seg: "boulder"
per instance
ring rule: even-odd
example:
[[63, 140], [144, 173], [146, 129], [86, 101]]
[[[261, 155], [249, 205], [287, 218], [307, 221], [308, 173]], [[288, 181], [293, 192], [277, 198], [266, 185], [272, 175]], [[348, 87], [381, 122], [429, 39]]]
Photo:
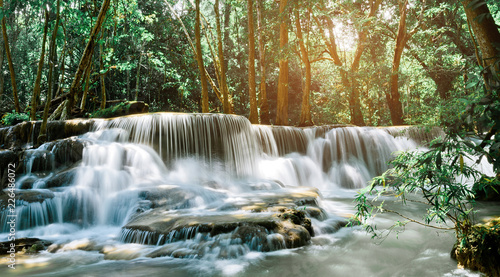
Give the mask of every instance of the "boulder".
[[36, 238], [16, 238], [14, 242], [8, 241], [0, 242], [0, 255], [9, 255], [11, 251], [11, 243], [16, 243], [14, 248], [16, 254], [34, 254], [40, 251], [45, 250], [53, 243], [47, 240], [43, 240]]
[[491, 277], [500, 277], [500, 216], [483, 224], [474, 225], [468, 235], [460, 242], [456, 243], [451, 253], [452, 258], [456, 259], [459, 265], [472, 270], [477, 270], [482, 272]]
[[[41, 189], [34, 189], [30, 190], [14, 190], [16, 201], [24, 201], [30, 203], [37, 202], [41, 203], [47, 199], [50, 199], [54, 197], [54, 193], [49, 190]], [[5, 192], [0, 190], [0, 211], [6, 208], [8, 204], [8, 200], [11, 197]]]
[[96, 112], [91, 115], [92, 118], [110, 118], [122, 116], [135, 114], [146, 113], [149, 111], [149, 107], [146, 103], [138, 101], [132, 101], [128, 102], [123, 102], [113, 106]]

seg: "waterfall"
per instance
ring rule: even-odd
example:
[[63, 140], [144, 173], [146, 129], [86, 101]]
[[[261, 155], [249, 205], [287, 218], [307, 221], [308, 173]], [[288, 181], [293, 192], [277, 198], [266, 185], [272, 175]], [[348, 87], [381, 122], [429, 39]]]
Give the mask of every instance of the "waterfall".
[[[17, 222], [17, 231], [28, 230], [30, 235], [45, 234], [58, 230], [62, 232], [95, 226], [124, 226], [130, 218], [141, 212], [160, 207], [172, 212], [187, 210], [192, 214], [203, 214], [208, 210], [220, 212], [237, 210], [239, 206], [265, 201], [272, 195], [288, 193], [287, 189], [305, 186], [327, 190], [362, 188], [373, 177], [385, 171], [394, 151], [412, 148], [417, 145], [409, 136], [401, 135], [402, 129], [334, 126], [305, 128], [252, 125], [245, 117], [220, 114], [190, 114], [157, 113], [109, 119], [98, 119], [91, 122], [90, 132], [80, 136], [47, 143], [36, 149], [25, 151], [25, 174], [17, 179], [17, 187], [20, 197], [17, 201], [16, 213], [21, 220]], [[133, 230], [122, 230], [124, 241], [137, 242], [145, 240], [153, 244], [171, 241], [162, 235]], [[282, 249], [283, 245], [278, 234], [270, 233], [258, 241], [267, 241], [268, 249]], [[256, 241], [246, 241], [247, 249], [260, 249]], [[5, 219], [8, 213], [5, 209], [0, 214], [0, 218]], [[2, 233], [8, 231], [3, 225]]]

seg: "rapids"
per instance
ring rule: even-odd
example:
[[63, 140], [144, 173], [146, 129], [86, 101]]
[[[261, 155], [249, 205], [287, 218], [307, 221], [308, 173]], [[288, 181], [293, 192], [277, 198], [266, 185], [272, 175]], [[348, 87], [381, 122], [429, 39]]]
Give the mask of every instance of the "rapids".
[[[37, 200], [16, 200], [16, 237], [34, 237], [52, 241], [58, 248], [18, 260], [17, 269], [6, 273], [19, 276], [98, 276], [102, 275], [149, 276], [218, 276], [222, 275], [255, 276], [476, 276], [473, 272], [456, 269], [456, 263], [448, 257], [454, 241], [453, 233], [439, 233], [425, 228], [415, 227], [378, 245], [358, 227], [339, 228], [338, 224], [353, 213], [353, 200], [357, 189], [365, 187], [370, 179], [384, 172], [394, 152], [416, 148], [423, 141], [441, 134], [439, 128], [425, 134], [409, 127], [383, 128], [330, 126], [309, 128], [251, 125], [246, 118], [232, 115], [155, 113], [104, 120], [95, 120], [91, 131], [72, 140], [82, 144], [81, 162], [62, 164], [57, 163], [57, 145], [51, 142], [25, 152], [25, 173], [17, 178], [17, 190]], [[268, 232], [258, 239], [234, 239], [234, 231], [211, 236], [196, 228], [186, 228], [166, 234], [156, 234], [152, 231], [132, 230], [124, 227], [140, 215], [153, 213], [160, 207], [167, 218], [223, 221], [229, 218], [268, 216], [271, 211], [253, 212], [258, 207], [279, 201], [309, 212], [314, 208], [304, 200], [293, 200], [296, 195], [310, 195], [315, 193], [322, 195], [314, 200], [321, 214], [311, 220], [315, 235], [307, 246], [288, 249], [281, 235]], [[69, 177], [56, 187], [51, 185], [51, 180], [69, 172]], [[395, 218], [388, 214], [376, 219], [382, 227]], [[5, 225], [0, 230], [0, 241], [7, 241], [9, 227]], [[7, 210], [0, 213], [1, 222], [7, 222]], [[483, 208], [486, 215], [499, 207]], [[169, 253], [162, 257], [154, 253]]]

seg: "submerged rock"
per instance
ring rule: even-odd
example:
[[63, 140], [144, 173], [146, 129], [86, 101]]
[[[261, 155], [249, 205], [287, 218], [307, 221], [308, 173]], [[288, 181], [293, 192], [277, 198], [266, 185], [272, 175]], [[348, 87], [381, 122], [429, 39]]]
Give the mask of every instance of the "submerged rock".
[[488, 276], [496, 277], [500, 276], [500, 216], [483, 224], [478, 224], [474, 226], [467, 237], [459, 243], [456, 243], [451, 253], [452, 258], [456, 259], [459, 265], [469, 269], [481, 271]]
[[11, 244], [14, 243], [16, 247], [13, 247], [15, 251], [16, 255], [21, 254], [34, 254], [40, 251], [45, 250], [53, 243], [47, 240], [43, 240], [36, 238], [16, 238], [14, 242], [8, 241], [0, 242], [0, 255], [8, 255], [13, 252], [12, 250]]

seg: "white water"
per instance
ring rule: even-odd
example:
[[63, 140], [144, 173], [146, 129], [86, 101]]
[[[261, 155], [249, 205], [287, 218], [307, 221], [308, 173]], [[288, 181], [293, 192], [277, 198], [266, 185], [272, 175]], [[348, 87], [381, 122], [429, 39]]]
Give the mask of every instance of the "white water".
[[[454, 241], [453, 234], [435, 234], [432, 230], [416, 227], [401, 235], [399, 240], [392, 237], [380, 245], [375, 245], [364, 232], [357, 228], [344, 228], [335, 233], [333, 227], [339, 219], [353, 213], [352, 200], [356, 189], [364, 187], [371, 178], [385, 171], [393, 152], [414, 148], [416, 143], [403, 136], [395, 138], [384, 129], [350, 127], [333, 129], [317, 137], [317, 130], [282, 127], [253, 126], [243, 117], [219, 115], [154, 114], [98, 121], [94, 131], [80, 138], [87, 142], [73, 182], [53, 192], [54, 197], [39, 203], [17, 203], [18, 225], [17, 237], [36, 237], [53, 241], [63, 246], [55, 253], [44, 252], [30, 259], [21, 261], [15, 275], [61, 276], [78, 275], [128, 275], [132, 276], [157, 275], [179, 276], [200, 275], [276, 276], [282, 274], [296, 276], [475, 276], [472, 272], [455, 270], [456, 264], [449, 257], [449, 252]], [[224, 235], [208, 238], [202, 234], [186, 235], [189, 239], [177, 239], [168, 244], [178, 252], [205, 249], [203, 258], [145, 257], [166, 243], [164, 238], [159, 246], [145, 234], [140, 241], [154, 245], [122, 243], [124, 232], [120, 229], [137, 209], [148, 210], [152, 205], [142, 200], [141, 193], [154, 189], [175, 188], [182, 192], [182, 198], [168, 197], [170, 213], [201, 216], [230, 215], [235, 206], [248, 204], [270, 196], [278, 197], [288, 192], [295, 192], [299, 186], [318, 188], [323, 196], [320, 204], [329, 217], [322, 221], [313, 219], [313, 226], [317, 235], [309, 246], [296, 249], [284, 249], [277, 234], [268, 234], [267, 239], [273, 241], [279, 251], [258, 252], [258, 244], [244, 244]], [[19, 186], [27, 177], [36, 179], [32, 189], [43, 191], [47, 176], [40, 176], [30, 171], [36, 156], [45, 155], [49, 170], [55, 170], [51, 152], [42, 146], [27, 157], [26, 175], [18, 179]], [[385, 225], [395, 218], [385, 215], [376, 220]], [[0, 240], [6, 240], [8, 233], [2, 233]]]

